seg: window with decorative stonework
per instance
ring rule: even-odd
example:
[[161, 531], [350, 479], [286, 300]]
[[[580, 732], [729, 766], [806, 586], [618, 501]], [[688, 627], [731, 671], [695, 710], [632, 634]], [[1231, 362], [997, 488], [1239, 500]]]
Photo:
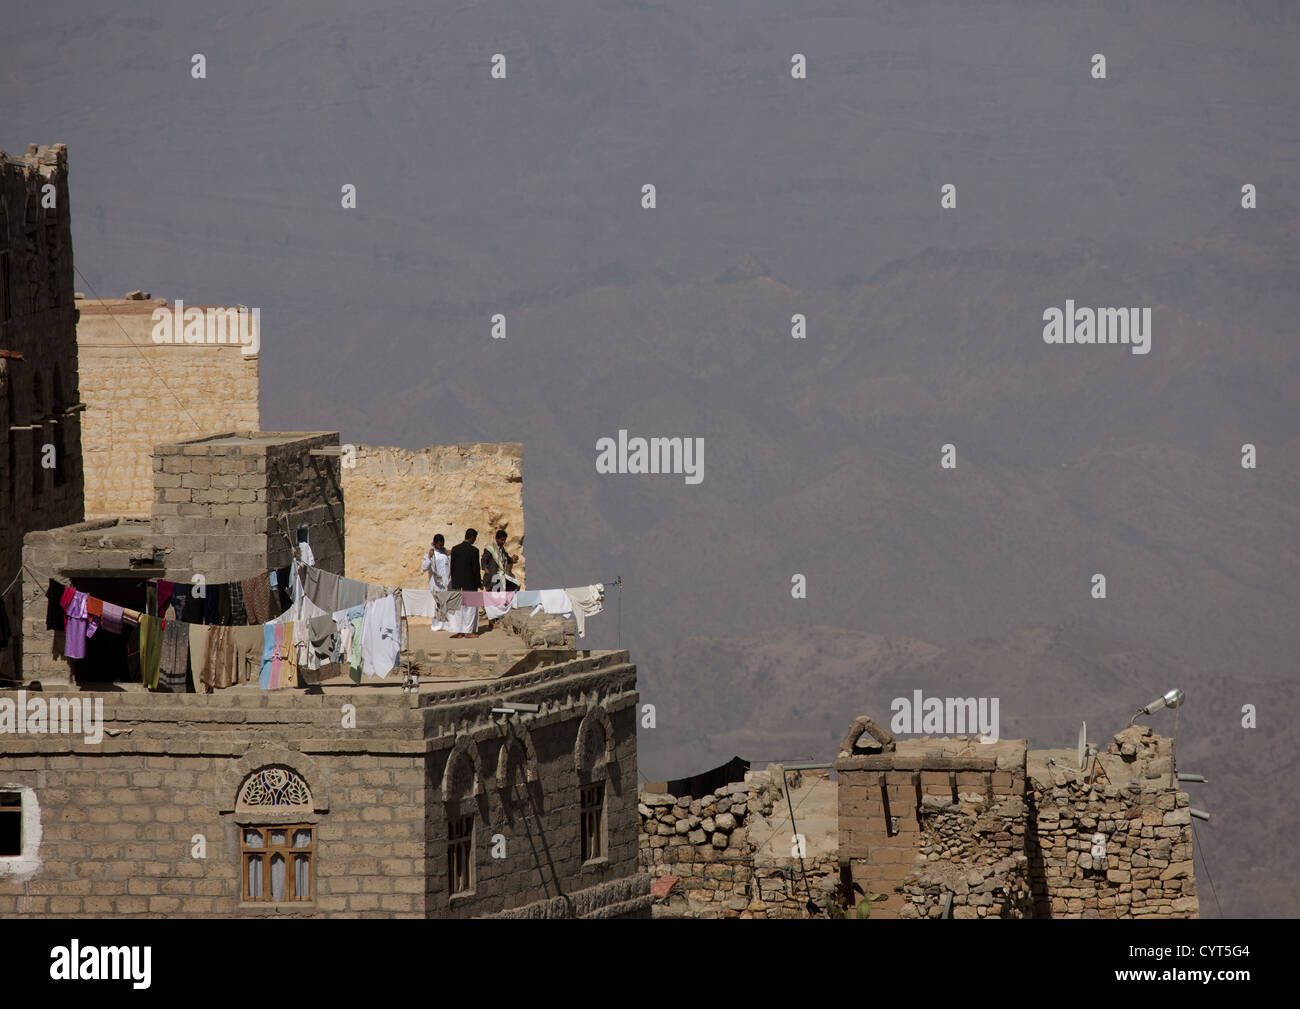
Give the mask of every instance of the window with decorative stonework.
[[236, 806], [241, 842], [241, 892], [243, 901], [251, 902], [288, 903], [313, 900], [316, 853], [316, 827], [312, 815], [313, 803], [310, 789], [302, 777], [287, 767], [269, 766], [258, 769], [245, 780], [239, 791]]
[[263, 827], [242, 827], [243, 900], [253, 902], [282, 902], [312, 900], [314, 868], [314, 827], [309, 824]]

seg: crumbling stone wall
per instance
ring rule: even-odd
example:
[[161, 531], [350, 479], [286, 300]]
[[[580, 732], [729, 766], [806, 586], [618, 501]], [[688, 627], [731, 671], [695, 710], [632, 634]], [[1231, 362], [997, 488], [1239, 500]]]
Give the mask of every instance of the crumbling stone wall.
[[[1117, 734], [1093, 765], [1079, 770], [1057, 761], [1036, 771], [1028, 797], [1030, 831], [1027, 844], [1036, 917], [1197, 917], [1199, 908], [1193, 865], [1193, 839], [1188, 795], [1172, 783], [1173, 743], [1144, 726], [1132, 726]], [[1104, 840], [1104, 857], [1093, 857], [1095, 835]]]
[[824, 911], [838, 885], [838, 866], [834, 856], [806, 856], [801, 867], [798, 858], [782, 859], [756, 853], [763, 839], [749, 836], [760, 815], [769, 817], [785, 798], [780, 779], [767, 770], [747, 773], [745, 781], [729, 784], [698, 799], [646, 792], [640, 796], [640, 865], [654, 877], [678, 876], [675, 892], [659, 902], [665, 914], [705, 918], [745, 918], [808, 917], [809, 894]]
[[[21, 582], [10, 584], [20, 569], [24, 534], [81, 520], [83, 507], [82, 431], [77, 351], [67, 153], [64, 144], [49, 146], [29, 145], [24, 155], [12, 157], [0, 151], [0, 588], [14, 638], [0, 653], [0, 682], [15, 679], [21, 674], [22, 633]], [[44, 189], [53, 186], [51, 207]], [[42, 464], [52, 458], [54, 469]]]
[[245, 355], [239, 344], [153, 343], [153, 310], [174, 308], [163, 298], [146, 300], [140, 299], [77, 300], [76, 346], [80, 364], [81, 394], [86, 407], [82, 450], [85, 470], [85, 519], [113, 516], [150, 517], [153, 503], [154, 445], [234, 429], [255, 431], [260, 428], [258, 355]]
[[966, 792], [954, 803], [949, 795], [924, 795], [920, 809], [921, 851], [899, 888], [908, 898], [899, 911], [900, 918], [939, 918], [947, 907], [952, 918], [1020, 918], [1032, 916], [1027, 857], [1025, 853], [1025, 803], [1017, 796], [998, 797], [991, 803], [983, 794]]
[[520, 557], [513, 570], [522, 578], [525, 566], [522, 491], [522, 444], [469, 443], [460, 445], [432, 446], [416, 451], [361, 445], [355, 446], [355, 466], [343, 465], [342, 478], [350, 530], [347, 542], [346, 573], [349, 578], [395, 586], [425, 588], [428, 576], [419, 569], [435, 532], [444, 534], [448, 551], [462, 540], [465, 528], [476, 528], [480, 550], [489, 543], [497, 528], [507, 528], [507, 551]]

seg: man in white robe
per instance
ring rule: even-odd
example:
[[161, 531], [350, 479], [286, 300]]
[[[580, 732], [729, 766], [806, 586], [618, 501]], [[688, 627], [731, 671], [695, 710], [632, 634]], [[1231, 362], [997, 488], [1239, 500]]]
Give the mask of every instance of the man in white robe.
[[[442, 534], [435, 534], [427, 556], [422, 560], [421, 570], [430, 572], [428, 587], [430, 592], [446, 591], [450, 585], [450, 558], [445, 549], [445, 541]], [[435, 615], [431, 622], [431, 631], [451, 630], [450, 621], [437, 619], [435, 607]]]

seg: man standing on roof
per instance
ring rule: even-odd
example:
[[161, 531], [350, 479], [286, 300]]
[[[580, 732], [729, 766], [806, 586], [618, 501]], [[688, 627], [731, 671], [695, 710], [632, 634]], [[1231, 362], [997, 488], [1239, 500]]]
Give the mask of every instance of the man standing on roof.
[[[476, 529], [468, 528], [462, 543], [453, 548], [450, 554], [449, 567], [450, 588], [454, 591], [477, 592], [482, 590], [479, 551], [474, 545], [477, 535]], [[453, 637], [477, 637], [477, 625], [478, 607], [462, 605], [458, 610], [450, 615], [449, 622]]]
[[[446, 591], [450, 586], [450, 558], [444, 546], [445, 542], [443, 535], [439, 533], [434, 536], [427, 556], [422, 560], [421, 571], [429, 570], [429, 583], [428, 587], [430, 592]], [[431, 631], [449, 630], [450, 625], [449, 621], [435, 619], [431, 623]]]

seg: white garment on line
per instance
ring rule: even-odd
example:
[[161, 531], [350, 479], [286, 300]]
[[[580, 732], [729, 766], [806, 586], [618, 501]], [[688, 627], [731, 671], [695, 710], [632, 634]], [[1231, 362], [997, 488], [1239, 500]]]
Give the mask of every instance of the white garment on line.
[[562, 615], [572, 613], [573, 605], [566, 591], [562, 589], [553, 589], [551, 590], [541, 590], [540, 594], [541, 598], [540, 606], [545, 613], [555, 615]]
[[364, 673], [369, 676], [386, 677], [389, 671], [397, 664], [401, 648], [401, 632], [397, 614], [396, 599], [395, 595], [387, 595], [366, 604], [361, 643]]
[[577, 628], [578, 637], [583, 637], [585, 633], [585, 617], [602, 612], [604, 589], [603, 584], [594, 584], [566, 589], [565, 593], [571, 604]]

